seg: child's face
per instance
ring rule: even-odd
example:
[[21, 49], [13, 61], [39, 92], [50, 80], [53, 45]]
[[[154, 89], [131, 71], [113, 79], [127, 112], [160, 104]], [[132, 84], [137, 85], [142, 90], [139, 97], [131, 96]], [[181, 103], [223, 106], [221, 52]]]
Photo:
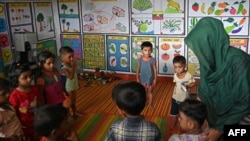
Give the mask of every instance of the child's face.
[[61, 56], [61, 58], [62, 62], [67, 63], [69, 63], [73, 61], [74, 59], [74, 53], [68, 53]]
[[186, 65], [182, 63], [175, 63], [173, 64], [174, 68], [174, 71], [178, 74], [182, 74], [185, 70]]
[[183, 132], [187, 132], [191, 130], [192, 128], [192, 122], [193, 124], [192, 120], [189, 119], [184, 113], [180, 111], [179, 113], [179, 117], [178, 118], [180, 127]]
[[144, 47], [142, 50], [143, 57], [150, 57], [152, 52], [152, 51], [151, 47]]
[[8, 102], [9, 95], [9, 91], [6, 89], [0, 89], [0, 104]]
[[54, 69], [54, 59], [55, 58], [51, 57], [47, 59], [46, 59], [45, 63], [43, 65], [43, 69], [45, 69], [47, 71], [53, 71]]
[[32, 74], [31, 70], [27, 70], [29, 71], [22, 72], [19, 77], [18, 80], [18, 85], [20, 86], [24, 86], [24, 87], [32, 85], [31, 84], [32, 78]]

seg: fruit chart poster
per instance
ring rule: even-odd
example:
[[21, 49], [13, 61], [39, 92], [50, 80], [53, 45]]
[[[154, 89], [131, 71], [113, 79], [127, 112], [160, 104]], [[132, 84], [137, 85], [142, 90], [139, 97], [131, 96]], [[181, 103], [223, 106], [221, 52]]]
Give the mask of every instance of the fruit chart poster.
[[50, 2], [35, 2], [37, 3], [33, 3], [34, 7], [35, 19], [36, 27], [37, 37], [39, 41], [42, 40], [55, 37], [54, 17], [53, 15], [52, 8], [52, 3]]
[[111, 36], [107, 36], [106, 42], [107, 56], [107, 69], [113, 71], [122, 71], [129, 72], [130, 70], [130, 52], [129, 41], [129, 37], [127, 36], [113, 36], [109, 35]]
[[83, 0], [81, 1], [82, 9], [82, 22], [83, 32], [88, 33], [114, 33], [125, 34], [129, 34], [130, 29], [129, 22], [130, 17], [129, 16], [130, 12], [128, 6], [129, 1], [127, 0]]
[[25, 2], [14, 2], [16, 3], [9, 2], [11, 3], [7, 3], [7, 8], [9, 20], [11, 34], [12, 36], [11, 40], [13, 44], [13, 34], [16, 32], [33, 32], [32, 14], [31, 11], [31, 3]]
[[185, 35], [185, 1], [183, 0], [132, 0], [131, 5], [132, 10], [131, 15], [131, 34], [140, 35], [155, 35], [159, 34], [159, 35], [163, 34], [176, 35]]
[[185, 53], [184, 38], [168, 38], [160, 37], [159, 40], [159, 56], [158, 60], [159, 64], [158, 69], [159, 74], [174, 74], [174, 70], [172, 61], [175, 56], [183, 55], [183, 57]]
[[84, 69], [92, 69], [99, 68], [103, 70], [106, 69], [105, 54], [105, 39], [104, 35], [83, 34], [83, 40], [84, 58]]
[[134, 36], [132, 37], [131, 38], [132, 42], [130, 43], [132, 44], [131, 51], [131, 71], [134, 73], [136, 73], [137, 66], [137, 62], [140, 57], [142, 56], [141, 49], [141, 45], [144, 41], [148, 41], [152, 43], [153, 45], [153, 51], [151, 55], [153, 57], [157, 60], [156, 55], [156, 41], [155, 37], [141, 36]]
[[80, 31], [80, 22], [79, 7], [78, 0], [58, 0], [58, 10], [60, 22], [61, 31], [62, 33], [66, 33], [70, 32], [79, 33]]
[[219, 1], [193, 0], [189, 0], [188, 7], [188, 31], [190, 31], [195, 25], [198, 21], [200, 19], [203, 17], [210, 16], [220, 19], [223, 23], [226, 31], [229, 35], [234, 36], [248, 36], [249, 34], [249, 0], [227, 0]]
[[82, 44], [81, 35], [79, 34], [61, 34], [61, 45], [63, 46], [67, 46], [71, 47], [74, 51], [74, 58], [78, 59], [82, 59], [83, 58], [82, 53]]

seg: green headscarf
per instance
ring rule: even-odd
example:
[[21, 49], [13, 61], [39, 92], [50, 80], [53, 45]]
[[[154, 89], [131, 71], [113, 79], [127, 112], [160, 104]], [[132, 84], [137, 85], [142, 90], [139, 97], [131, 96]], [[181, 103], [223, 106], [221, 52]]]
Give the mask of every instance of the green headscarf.
[[209, 126], [220, 131], [223, 131], [223, 125], [236, 124], [245, 116], [250, 113], [250, 56], [246, 53], [237, 48], [229, 46], [229, 37], [224, 28], [223, 24], [220, 20], [210, 17], [203, 17], [185, 38], [185, 42], [190, 49], [194, 52], [198, 59], [200, 64], [200, 81], [198, 90], [198, 94], [200, 98], [207, 106], [208, 112], [208, 116], [207, 118]]

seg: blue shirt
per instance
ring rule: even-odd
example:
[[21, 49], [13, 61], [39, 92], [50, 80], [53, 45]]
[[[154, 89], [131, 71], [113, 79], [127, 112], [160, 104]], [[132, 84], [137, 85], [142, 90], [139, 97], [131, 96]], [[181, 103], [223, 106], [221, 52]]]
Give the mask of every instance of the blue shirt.
[[151, 57], [152, 58], [148, 61], [145, 61], [141, 58], [138, 59], [138, 63], [140, 64], [140, 81], [142, 84], [146, 84], [151, 85], [153, 83], [154, 77], [154, 71], [153, 66], [156, 61], [155, 59]]

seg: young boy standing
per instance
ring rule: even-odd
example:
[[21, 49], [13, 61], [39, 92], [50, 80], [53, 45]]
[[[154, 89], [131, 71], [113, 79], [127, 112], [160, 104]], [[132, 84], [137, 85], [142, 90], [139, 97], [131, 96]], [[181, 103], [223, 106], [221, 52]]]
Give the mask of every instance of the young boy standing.
[[105, 141], [119, 141], [117, 140], [129, 141], [133, 140], [134, 141], [143, 141], [141, 140], [150, 141], [157, 141], [161, 140], [161, 133], [159, 129], [156, 124], [150, 121], [147, 121], [143, 115], [141, 115], [141, 113], [145, 106], [146, 102], [146, 93], [145, 89], [143, 85], [137, 82], [133, 81], [125, 81], [127, 82], [122, 82], [118, 84], [113, 88], [112, 93], [112, 98], [115, 103], [116, 104], [120, 114], [124, 117], [122, 120], [119, 120], [113, 123], [110, 128], [105, 138]]

